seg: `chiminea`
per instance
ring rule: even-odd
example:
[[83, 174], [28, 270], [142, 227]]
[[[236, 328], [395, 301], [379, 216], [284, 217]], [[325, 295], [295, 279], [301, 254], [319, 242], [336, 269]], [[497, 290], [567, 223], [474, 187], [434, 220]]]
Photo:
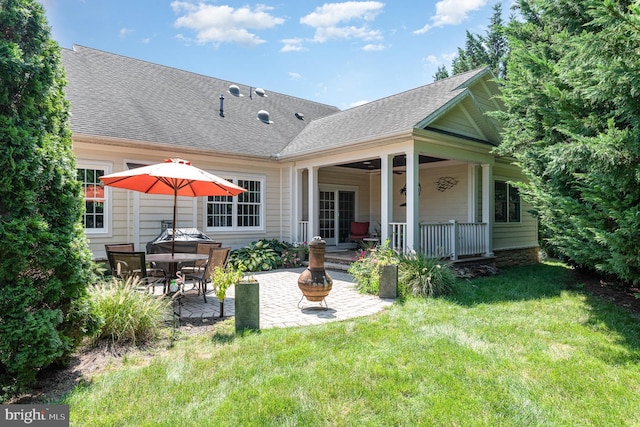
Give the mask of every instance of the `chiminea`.
[[303, 295], [298, 305], [300, 308], [300, 303], [305, 296], [309, 301], [322, 303], [323, 300], [328, 308], [325, 298], [331, 290], [333, 281], [325, 269], [324, 264], [325, 259], [326, 243], [320, 236], [315, 236], [309, 244], [309, 267], [300, 274], [298, 281], [298, 285]]

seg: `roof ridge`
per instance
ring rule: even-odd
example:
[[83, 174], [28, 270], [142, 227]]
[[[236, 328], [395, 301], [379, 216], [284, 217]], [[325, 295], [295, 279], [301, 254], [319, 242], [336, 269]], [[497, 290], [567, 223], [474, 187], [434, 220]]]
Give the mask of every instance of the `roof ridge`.
[[372, 103], [382, 101], [386, 99], [403, 95], [410, 92], [423, 90], [429, 86], [442, 85], [449, 83], [454, 79], [458, 80], [462, 80], [461, 84], [453, 88], [448, 90], [449, 91], [459, 90], [461, 85], [472, 79], [470, 78], [462, 78], [468, 74], [473, 74], [473, 77], [480, 74], [483, 70], [488, 70], [487, 66], [480, 67], [442, 79], [438, 80], [419, 86], [411, 88], [370, 101], [341, 111], [349, 111], [354, 110]]
[[[77, 44], [73, 44], [72, 48], [61, 48], [70, 51], [77, 52], [77, 47], [89, 51], [94, 51], [103, 54], [118, 57], [129, 60], [150, 65], [150, 66], [159, 67], [206, 78], [216, 80], [220, 82], [231, 84], [240, 85], [251, 88], [261, 87], [259, 86], [246, 84], [196, 72], [183, 69], [168, 65], [161, 64], [154, 62], [104, 50]], [[264, 89], [268, 92], [289, 98], [302, 100], [306, 103], [311, 103], [322, 106], [331, 107], [341, 110], [336, 106], [304, 98], [275, 91], [262, 87]]]

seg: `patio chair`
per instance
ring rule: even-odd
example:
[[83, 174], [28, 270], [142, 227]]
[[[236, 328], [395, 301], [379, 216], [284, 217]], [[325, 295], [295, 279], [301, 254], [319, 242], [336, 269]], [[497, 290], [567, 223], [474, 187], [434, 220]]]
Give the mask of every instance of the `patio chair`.
[[[196, 261], [190, 265], [185, 265], [180, 267], [180, 271], [181, 271], [183, 275], [192, 275], [201, 273], [206, 267], [207, 260], [200, 261]], [[221, 242], [198, 242], [196, 246], [196, 254], [210, 255], [210, 248], [220, 248], [222, 244]], [[195, 280], [194, 282], [194, 288], [195, 286]]]
[[364, 222], [352, 221], [350, 225], [350, 233], [349, 237], [350, 241], [354, 242], [358, 242], [359, 244], [363, 244], [363, 239], [369, 237], [368, 231], [369, 229], [369, 222]]
[[[115, 251], [116, 252], [135, 252], [134, 243], [117, 243], [115, 244], [105, 244], [105, 248], [109, 265], [112, 272], [115, 271], [116, 267], [111, 258], [110, 253]], [[150, 276], [155, 277], [159, 277], [161, 276], [166, 277], [166, 269], [160, 268], [154, 263], [149, 262], [148, 264], [147, 272]]]
[[151, 290], [152, 294], [155, 285], [159, 283], [166, 284], [166, 274], [161, 270], [153, 269], [153, 274], [149, 274], [146, 264], [146, 256], [145, 252], [115, 251], [110, 251], [109, 254], [114, 263], [113, 276], [123, 280], [126, 280], [132, 277], [137, 277], [142, 285], [147, 291]]
[[207, 283], [211, 280], [211, 276], [216, 266], [223, 268], [226, 266], [230, 252], [230, 247], [221, 248], [211, 247], [209, 253], [209, 257], [206, 261], [206, 265], [201, 271], [185, 274], [185, 279], [191, 279], [198, 283], [198, 295], [202, 292], [205, 304], [207, 301], [206, 297], [207, 287]]
[[114, 251], [121, 252], [135, 252], [134, 243], [116, 243], [114, 244], [105, 244], [105, 249], [109, 265], [109, 267], [113, 272], [115, 269], [115, 265], [112, 261], [109, 253]]

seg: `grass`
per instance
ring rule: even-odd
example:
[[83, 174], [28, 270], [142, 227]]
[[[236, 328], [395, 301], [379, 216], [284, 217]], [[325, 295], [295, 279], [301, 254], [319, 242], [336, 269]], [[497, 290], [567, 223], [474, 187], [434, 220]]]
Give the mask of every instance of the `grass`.
[[640, 324], [628, 312], [585, 295], [571, 285], [569, 272], [561, 263], [506, 269], [498, 276], [466, 281], [453, 297], [433, 299], [409, 299], [376, 316], [304, 328], [272, 329], [237, 337], [232, 323], [221, 323], [213, 335], [180, 338], [174, 346], [150, 360], [129, 359], [123, 366], [100, 375], [89, 384], [78, 387], [60, 403], [71, 404], [71, 425], [111, 426], [115, 425], [204, 426], [213, 425], [274, 426], [431, 425], [454, 426], [565, 426], [640, 425]]

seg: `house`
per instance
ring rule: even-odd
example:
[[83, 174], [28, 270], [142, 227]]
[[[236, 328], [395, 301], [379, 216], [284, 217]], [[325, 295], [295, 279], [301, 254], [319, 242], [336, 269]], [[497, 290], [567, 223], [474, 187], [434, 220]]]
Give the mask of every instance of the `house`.
[[99, 176], [176, 157], [190, 160], [194, 165], [231, 181], [249, 190], [240, 197], [179, 198], [177, 227], [195, 227], [234, 248], [262, 238], [301, 242], [319, 234], [330, 246], [350, 248], [349, 231], [352, 220], [370, 222], [369, 232], [400, 251], [416, 250], [432, 256], [456, 258], [475, 256], [496, 257], [498, 264], [537, 261], [537, 225], [512, 183], [523, 178], [511, 159], [496, 156], [491, 150], [500, 142], [499, 125], [485, 113], [502, 108], [495, 96], [499, 90], [489, 69], [474, 70], [343, 111], [334, 107], [278, 93], [80, 46], [63, 50], [62, 57], [68, 80], [67, 96], [71, 104], [71, 127], [79, 177], [84, 183], [87, 209], [84, 224], [94, 257], [103, 259], [105, 242], [134, 242], [139, 250], [156, 237], [172, 215], [172, 198], [100, 186]]

